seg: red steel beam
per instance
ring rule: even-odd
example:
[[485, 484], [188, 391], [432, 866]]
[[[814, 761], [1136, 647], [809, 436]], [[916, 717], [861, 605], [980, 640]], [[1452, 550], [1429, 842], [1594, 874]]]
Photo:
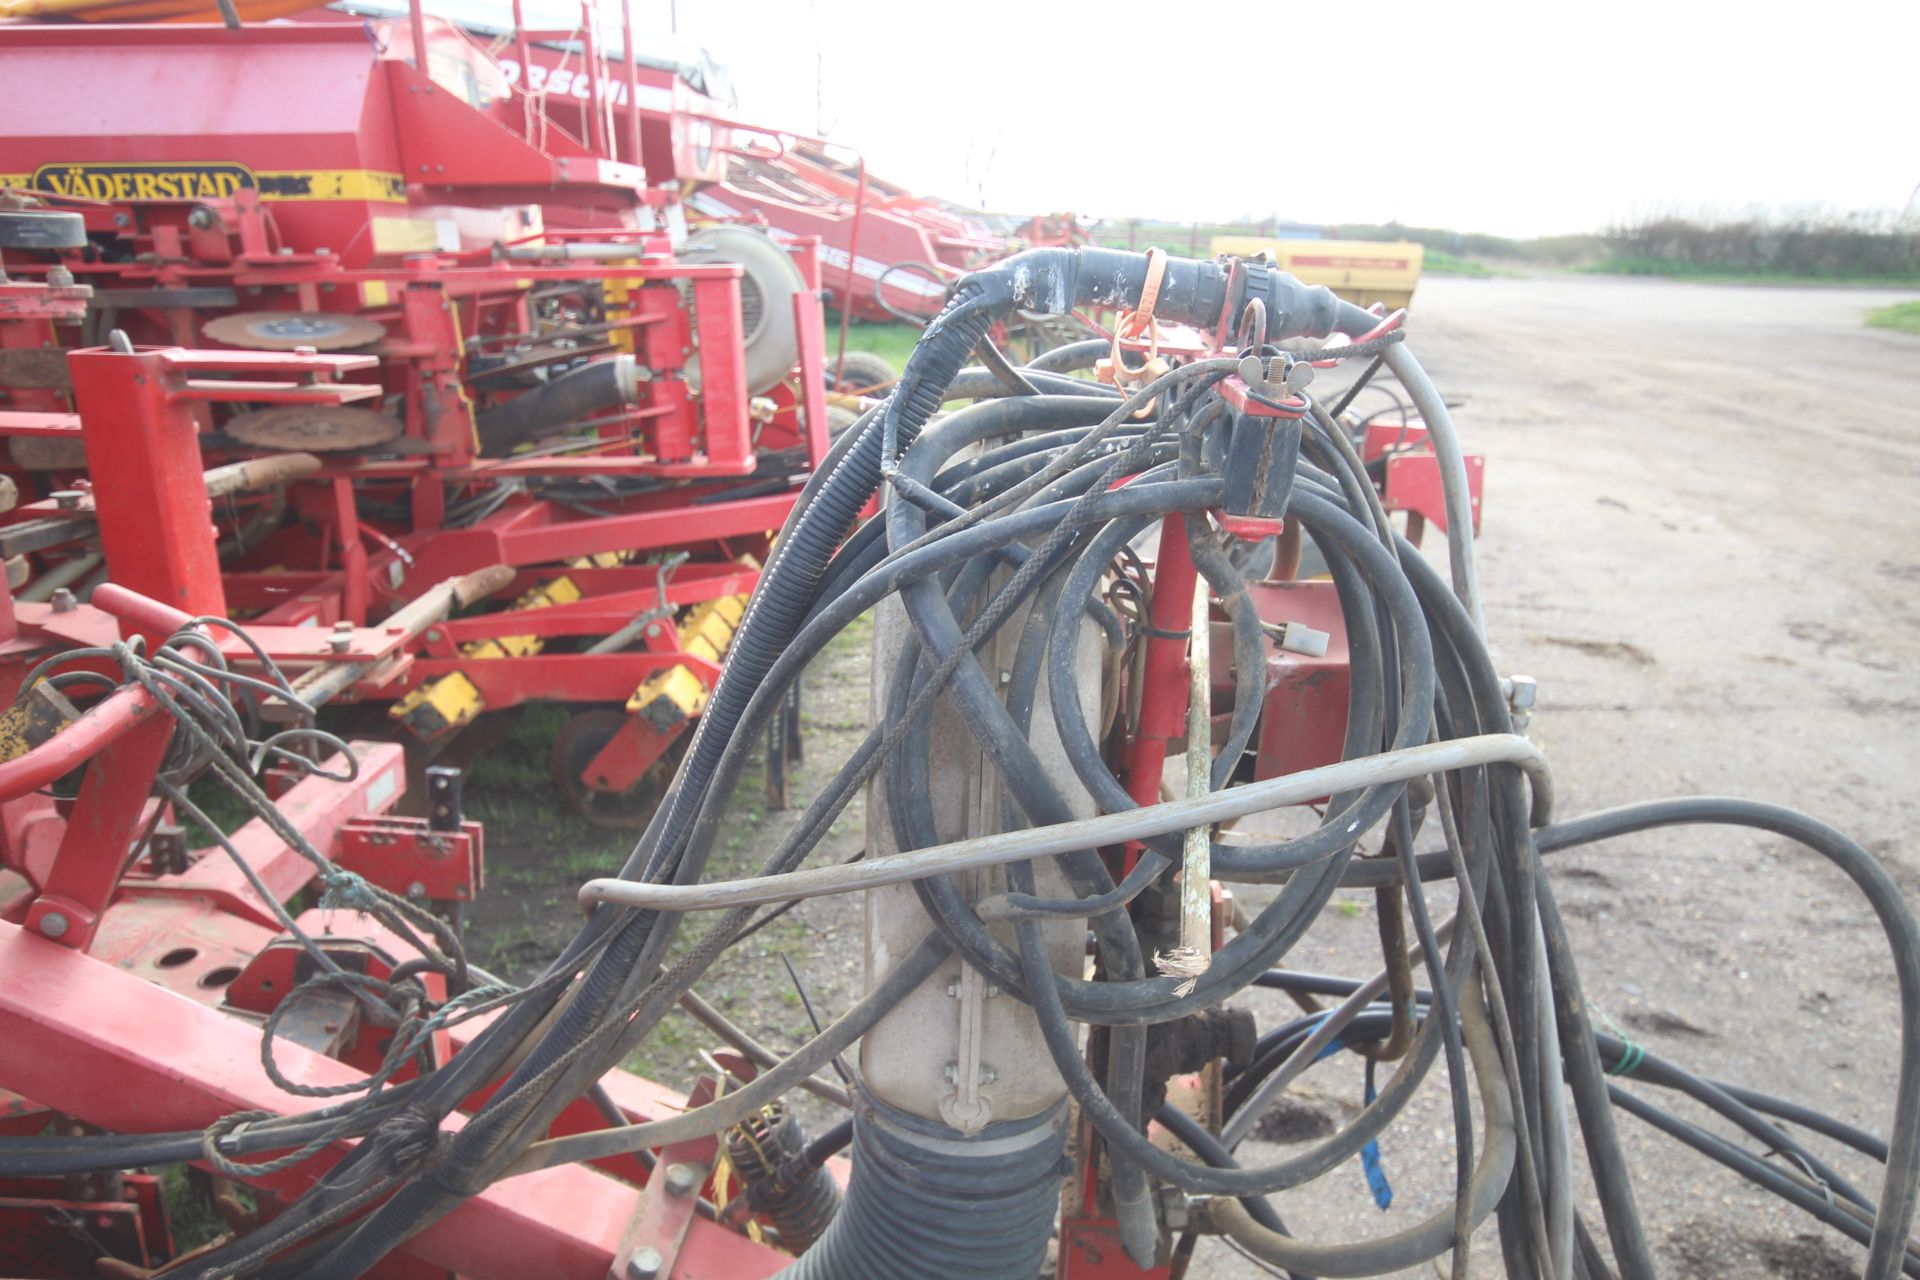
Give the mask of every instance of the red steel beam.
[[[288, 1115], [312, 1109], [311, 1101], [283, 1093], [267, 1080], [259, 1063], [259, 1028], [151, 985], [141, 978], [0, 923], [0, 1019], [11, 1031], [0, 1039], [0, 1086], [108, 1131], [138, 1133], [199, 1128], [236, 1109], [264, 1109]], [[521, 1280], [527, 1276], [604, 1280], [623, 1228], [638, 1204], [639, 1189], [586, 1168], [564, 1167], [521, 1176], [468, 1200], [408, 1241], [407, 1254], [475, 1280]], [[312, 1084], [343, 1084], [360, 1077], [353, 1069], [282, 1040], [275, 1047], [278, 1064], [293, 1078]], [[332, 1163], [337, 1154], [265, 1183], [281, 1194], [299, 1187]], [[769, 1256], [741, 1237], [732, 1237], [761, 1260]], [[737, 1274], [761, 1275], [772, 1269], [763, 1264]]]
[[97, 517], [102, 545], [114, 580], [150, 598], [195, 614], [224, 616], [226, 609], [193, 406], [173, 395], [171, 367], [162, 352], [119, 353], [102, 349], [69, 353], [76, 406], [89, 427], [84, 433], [89, 473], [98, 499]]
[[[284, 816], [322, 855], [330, 855], [341, 828], [353, 819], [387, 810], [406, 787], [405, 751], [399, 743], [351, 742], [360, 767], [353, 781], [341, 782], [317, 776], [304, 778], [275, 802]], [[257, 924], [278, 928], [276, 917], [228, 855], [212, 851], [183, 873], [124, 883], [121, 894], [130, 897], [188, 896], [214, 899], [227, 911]], [[262, 819], [254, 818], [231, 834], [230, 841], [280, 902], [288, 900], [315, 877], [315, 866], [277, 837]], [[337, 773], [340, 762], [337, 756], [320, 766]]]

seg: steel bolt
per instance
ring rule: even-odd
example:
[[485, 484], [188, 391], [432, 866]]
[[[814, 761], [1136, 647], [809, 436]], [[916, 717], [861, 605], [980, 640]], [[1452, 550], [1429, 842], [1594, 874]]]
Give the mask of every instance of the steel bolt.
[[188, 221], [190, 226], [199, 229], [205, 229], [211, 227], [214, 222], [213, 214], [208, 208], [200, 207], [193, 210], [189, 215]]
[[672, 1196], [683, 1197], [692, 1193], [696, 1188], [698, 1181], [695, 1169], [686, 1163], [676, 1163], [669, 1166], [665, 1175], [665, 1190]]
[[1506, 694], [1513, 730], [1517, 733], [1525, 733], [1530, 722], [1532, 708], [1535, 704], [1537, 693], [1537, 681], [1532, 676], [1515, 675], [1503, 680], [1502, 684]]
[[59, 509], [70, 511], [79, 509], [83, 494], [77, 489], [55, 491], [51, 496]]
[[1529, 709], [1535, 704], [1537, 692], [1537, 680], [1533, 677], [1525, 675], [1515, 675], [1510, 678], [1508, 699], [1510, 707], [1516, 709]]
[[41, 918], [39, 927], [44, 936], [51, 938], [60, 938], [69, 930], [69, 920], [61, 913], [56, 911], [48, 913]]
[[426, 888], [422, 882], [416, 881], [410, 883], [408, 887], [407, 893], [410, 898], [417, 899], [423, 899], [426, 895]]
[[55, 590], [50, 597], [50, 602], [54, 613], [68, 613], [78, 609], [78, 600], [71, 589], [63, 587]]
[[1191, 1221], [1193, 1205], [1193, 1199], [1186, 1193], [1177, 1188], [1162, 1188], [1161, 1201], [1165, 1223], [1170, 1230], [1179, 1231], [1186, 1229]]
[[664, 1260], [659, 1252], [651, 1246], [643, 1246], [635, 1251], [628, 1260], [626, 1274], [629, 1280], [658, 1280], [664, 1267]]
[[47, 271], [46, 282], [50, 288], [66, 288], [74, 285], [74, 278], [70, 270], [63, 265], [56, 264]]

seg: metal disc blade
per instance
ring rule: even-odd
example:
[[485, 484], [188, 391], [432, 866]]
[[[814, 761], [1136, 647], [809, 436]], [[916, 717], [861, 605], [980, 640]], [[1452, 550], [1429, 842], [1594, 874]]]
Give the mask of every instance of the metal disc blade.
[[389, 416], [369, 410], [343, 407], [294, 405], [245, 413], [228, 420], [223, 429], [226, 434], [250, 446], [283, 450], [333, 452], [369, 449], [395, 440], [404, 431], [401, 423]]
[[319, 351], [341, 350], [364, 346], [385, 337], [385, 327], [377, 322], [349, 315], [287, 311], [240, 313], [219, 317], [206, 322], [202, 329], [206, 338], [232, 346], [260, 350], [292, 350], [299, 347], [309, 347]]

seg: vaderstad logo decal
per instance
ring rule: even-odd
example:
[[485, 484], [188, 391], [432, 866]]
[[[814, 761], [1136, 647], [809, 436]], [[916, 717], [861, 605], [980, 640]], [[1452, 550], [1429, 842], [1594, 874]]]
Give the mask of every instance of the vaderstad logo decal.
[[61, 163], [41, 165], [33, 175], [31, 187], [69, 197], [115, 202], [216, 199], [228, 198], [241, 189], [257, 189], [258, 183], [252, 171], [243, 165], [229, 163], [162, 162], [158, 163]]

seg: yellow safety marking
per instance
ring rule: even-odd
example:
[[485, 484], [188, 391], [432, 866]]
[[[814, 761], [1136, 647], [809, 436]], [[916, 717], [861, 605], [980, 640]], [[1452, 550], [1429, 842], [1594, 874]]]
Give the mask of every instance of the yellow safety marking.
[[[486, 707], [478, 688], [463, 674], [457, 671], [419, 686], [391, 707], [388, 714], [422, 739], [430, 739], [473, 720]], [[544, 648], [544, 639], [532, 634], [471, 642], [461, 646], [462, 657], [480, 661], [535, 655]], [[508, 612], [543, 608], [555, 605], [572, 603], [582, 598], [582, 592], [572, 580], [564, 576], [530, 589], [518, 599]]]
[[65, 697], [49, 685], [37, 684], [0, 714], [0, 762], [18, 759], [50, 739], [78, 718], [79, 713]]
[[[645, 715], [658, 729], [669, 729], [701, 713], [710, 692], [704, 683], [686, 665], [678, 665], [643, 682], [627, 702], [627, 710]], [[721, 597], [693, 606], [679, 630], [681, 651], [717, 664], [723, 660], [748, 604], [747, 594]]]
[[255, 171], [240, 163], [205, 161], [123, 162], [68, 162], [45, 163], [29, 174], [0, 174], [0, 187], [20, 187], [66, 197], [112, 202], [228, 199], [241, 190], [257, 190], [262, 201], [358, 201], [406, 203], [406, 180], [402, 174], [368, 169], [310, 169]]
[[410, 731], [423, 740], [430, 740], [471, 721], [485, 709], [484, 701], [477, 688], [464, 674], [457, 671], [414, 690], [391, 709], [390, 716], [401, 721]]
[[370, 220], [370, 236], [374, 252], [378, 254], [423, 253], [437, 251], [439, 247], [438, 227], [433, 220], [399, 217], [376, 216]]

